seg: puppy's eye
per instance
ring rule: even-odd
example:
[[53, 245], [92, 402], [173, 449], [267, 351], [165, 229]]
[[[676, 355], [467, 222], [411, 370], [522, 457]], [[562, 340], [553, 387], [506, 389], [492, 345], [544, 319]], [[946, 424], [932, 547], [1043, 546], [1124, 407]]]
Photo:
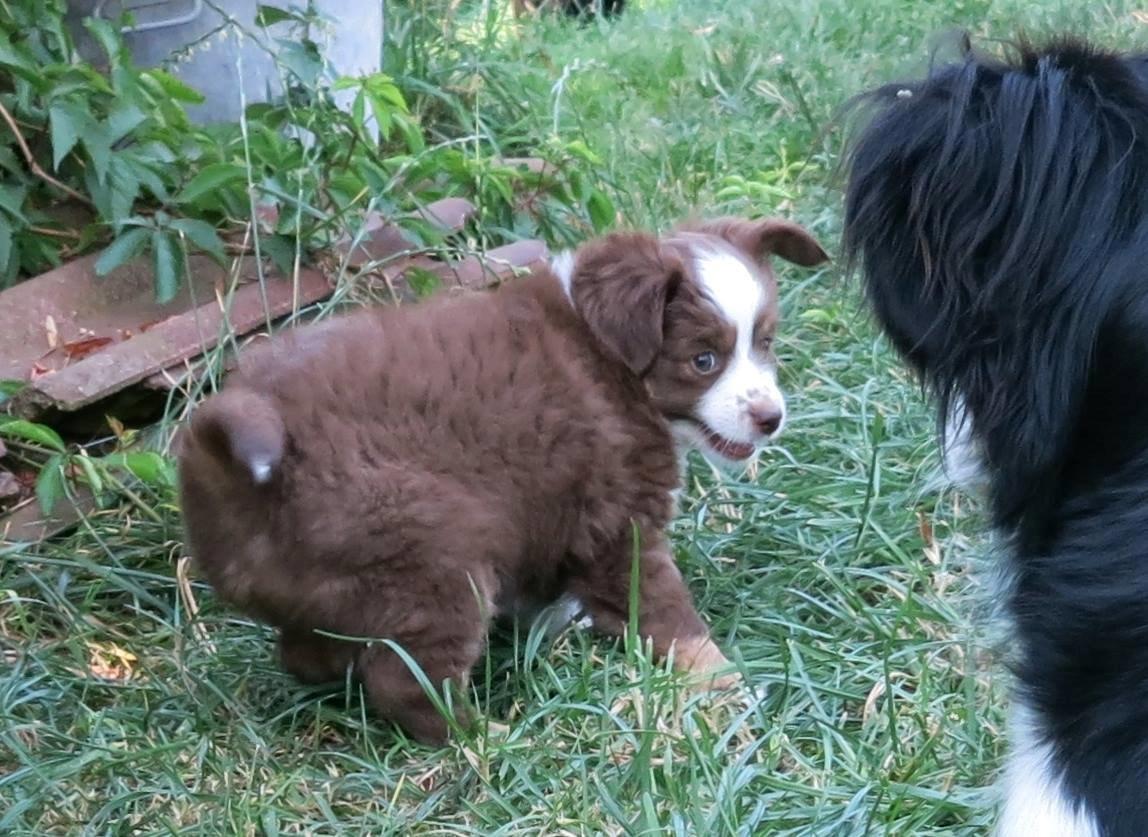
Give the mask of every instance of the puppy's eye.
[[773, 336], [764, 336], [759, 339], [758, 343], [759, 347], [763, 352], [767, 352], [771, 350], [774, 342]]
[[692, 363], [696, 371], [702, 374], [709, 374], [717, 367], [717, 356], [712, 352], [707, 351], [694, 356], [692, 359]]

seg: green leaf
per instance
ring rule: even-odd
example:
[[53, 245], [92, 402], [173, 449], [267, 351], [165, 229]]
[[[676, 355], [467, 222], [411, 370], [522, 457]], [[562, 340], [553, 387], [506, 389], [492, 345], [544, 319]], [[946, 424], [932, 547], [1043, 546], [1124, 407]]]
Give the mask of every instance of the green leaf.
[[66, 496], [66, 485], [64, 475], [64, 456], [57, 454], [48, 459], [44, 465], [36, 481], [35, 492], [41, 508], [45, 514], [50, 514], [60, 498]]
[[6, 36], [0, 35], [0, 64], [23, 70], [29, 73], [35, 73], [37, 68], [31, 58], [22, 50], [17, 49]]
[[97, 182], [102, 184], [106, 182], [107, 174], [111, 164], [112, 156], [112, 143], [108, 137], [107, 132], [103, 127], [93, 123], [87, 126], [81, 137], [82, 144], [92, 162]]
[[6, 417], [0, 416], [0, 434], [12, 438], [21, 439], [61, 453], [65, 451], [66, 447], [61, 437], [49, 427], [13, 417]]
[[[0, 289], [11, 287], [17, 283], [20, 278], [19, 274], [24, 263], [27, 249], [20, 239], [13, 239], [12, 252], [9, 263], [6, 267], [0, 270]], [[52, 252], [49, 248], [48, 254], [44, 257], [39, 258], [36, 264], [43, 264], [53, 267], [58, 266], [58, 262], [53, 262]], [[32, 245], [40, 244], [42, 249], [45, 249], [42, 239], [32, 239]], [[58, 257], [59, 250], [54, 251]], [[0, 403], [5, 399], [0, 398]]]
[[202, 104], [205, 100], [205, 96], [170, 73], [161, 69], [150, 69], [142, 72], [141, 76], [145, 82], [150, 82], [169, 98], [175, 101], [193, 104]]
[[117, 155], [112, 161], [111, 167], [109, 200], [110, 220], [118, 230], [124, 219], [130, 215], [140, 189], [140, 184], [134, 173], [131, 164], [124, 159], [122, 155]]
[[271, 130], [280, 130], [290, 117], [290, 110], [285, 107], [263, 103], [256, 103], [248, 106], [245, 113], [249, 123], [259, 124]]
[[173, 234], [156, 229], [152, 234], [151, 242], [152, 246], [156, 300], [162, 304], [172, 301], [178, 292], [182, 273], [182, 260], [178, 241]]
[[365, 106], [365, 93], [361, 89], [355, 96], [352, 102], [352, 106], [351, 113], [354, 124], [361, 127], [366, 121]]
[[389, 139], [393, 121], [392, 108], [389, 103], [377, 96], [369, 95], [369, 99], [374, 116], [381, 135], [384, 140]]
[[0, 208], [8, 212], [20, 222], [27, 223], [27, 219], [24, 215], [22, 209], [27, 192], [27, 188], [22, 186], [15, 186], [0, 184]]
[[84, 182], [85, 188], [97, 211], [101, 220], [110, 220], [113, 214], [111, 207], [111, 184], [102, 181], [97, 177], [94, 167], [88, 165], [84, 171]]
[[22, 163], [18, 161], [14, 152], [10, 147], [0, 146], [0, 168], [15, 176], [20, 177], [24, 176], [24, 168]]
[[170, 227], [182, 233], [197, 247], [206, 252], [222, 264], [226, 261], [223, 243], [217, 234], [213, 226], [199, 219], [181, 218], [171, 222]]
[[113, 62], [110, 77], [115, 96], [120, 100], [135, 100], [142, 97], [142, 93], [139, 73], [128, 63], [124, 63], [122, 59], [126, 56], [130, 57], [126, 51]]
[[587, 211], [596, 232], [601, 232], [609, 228], [615, 222], [615, 208], [607, 195], [596, 188], [591, 194], [587, 202]]
[[[112, 88], [116, 97], [121, 100], [136, 100], [142, 98], [143, 94], [141, 88], [140, 77], [137, 70], [128, 63], [115, 63], [111, 71]], [[131, 57], [125, 50], [118, 60], [122, 61], [122, 57]]]
[[513, 205], [514, 201], [514, 195], [512, 186], [509, 177], [497, 172], [490, 174], [485, 181], [485, 185], [500, 196], [507, 205]]
[[0, 404], [2, 404], [27, 386], [27, 383], [21, 380], [7, 379], [0, 379]]
[[141, 253], [148, 239], [150, 230], [142, 227], [134, 227], [127, 230], [117, 237], [102, 253], [95, 265], [96, 276], [105, 276]]
[[[179, 162], [179, 156], [172, 147], [181, 141], [182, 137], [172, 135], [166, 143], [157, 140], [135, 144], [129, 149], [135, 158], [146, 164], [160, 166]], [[191, 147], [190, 152], [197, 152], [201, 149]]]
[[136, 181], [141, 185], [147, 187], [154, 197], [162, 203], [166, 203], [170, 197], [165, 184], [163, 180], [151, 166], [155, 164], [157, 168], [162, 168], [158, 162], [145, 161], [133, 153], [126, 151], [120, 154], [119, 159], [127, 168]]
[[260, 238], [260, 246], [262, 253], [270, 258], [283, 278], [292, 276], [294, 268], [295, 248], [293, 241], [288, 237], [280, 235], [271, 235]]
[[402, 134], [408, 151], [412, 154], [421, 154], [425, 149], [425, 140], [419, 126], [412, 120], [405, 116], [400, 116], [395, 118], [394, 123]]
[[259, 4], [257, 7], [256, 24], [262, 27], [269, 27], [282, 22], [289, 21], [306, 22], [300, 16], [284, 9], [274, 6], [266, 4]]
[[109, 113], [107, 121], [107, 136], [113, 144], [119, 141], [145, 121], [147, 117], [139, 108], [132, 104], [120, 103]]
[[68, 67], [60, 77], [52, 79], [49, 94], [53, 100], [63, 100], [75, 93], [80, 97], [80, 101], [91, 102], [95, 100], [96, 94], [113, 93], [112, 89], [106, 78], [102, 76], [89, 65], [78, 65]]
[[433, 272], [419, 268], [413, 268], [406, 272], [404, 276], [409, 286], [417, 298], [425, 298], [436, 292], [442, 285], [440, 277]]
[[174, 476], [172, 464], [169, 460], [157, 453], [149, 451], [141, 452], [117, 453], [104, 457], [104, 461], [108, 466], [120, 468], [126, 470], [145, 483], [158, 487], [166, 487], [174, 484]]
[[117, 64], [122, 48], [122, 44], [115, 26], [108, 20], [101, 17], [92, 16], [84, 19], [83, 24], [101, 47], [112, 64]]
[[364, 85], [371, 95], [389, 103], [394, 109], [407, 113], [408, 107], [401, 91], [394, 83], [391, 77], [384, 74], [374, 74], [366, 79]]
[[567, 152], [574, 156], [578, 157], [591, 164], [596, 166], [601, 164], [601, 158], [593, 152], [585, 142], [579, 139], [571, 142], [566, 145]]
[[85, 481], [93, 493], [99, 496], [103, 491], [103, 480], [91, 459], [87, 456], [76, 456], [73, 461], [78, 463], [80, 468], [83, 472]]
[[11, 224], [3, 214], [0, 214], [0, 276], [5, 273], [12, 255], [12, 240], [13, 238]]
[[60, 164], [75, 146], [84, 130], [84, 126], [82, 120], [77, 113], [78, 107], [72, 103], [62, 102], [56, 102], [49, 108], [49, 118], [51, 141], [53, 152], [53, 168], [58, 171]]
[[231, 184], [246, 181], [246, 169], [240, 165], [228, 163], [219, 163], [206, 166], [196, 174], [183, 190], [176, 198], [176, 203], [191, 203], [206, 195]]
[[276, 55], [277, 64], [295, 75], [305, 86], [312, 87], [317, 85], [324, 68], [322, 60], [315, 45], [309, 42], [297, 42], [281, 38], [275, 41], [277, 46]]

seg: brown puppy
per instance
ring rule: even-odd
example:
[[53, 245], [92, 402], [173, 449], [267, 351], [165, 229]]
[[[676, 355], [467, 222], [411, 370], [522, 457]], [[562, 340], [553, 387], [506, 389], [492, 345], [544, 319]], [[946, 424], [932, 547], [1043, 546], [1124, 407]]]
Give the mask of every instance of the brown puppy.
[[182, 499], [191, 554], [222, 599], [279, 629], [282, 665], [305, 682], [338, 679], [350, 664], [377, 710], [423, 741], [442, 742], [449, 729], [401, 658], [385, 643], [339, 641], [313, 631], [397, 642], [415, 659], [433, 683], [463, 682], [482, 652], [490, 619], [567, 598], [575, 600], [599, 630], [618, 635], [627, 625], [635, 532], [639, 543], [638, 628], [661, 656], [673, 652], [678, 667], [711, 676], [728, 661], [710, 640], [673, 559], [666, 535], [684, 447], [698, 447], [719, 462], [745, 461], [780, 430], [785, 416], [771, 345], [777, 318], [777, 287], [765, 259], [771, 252], [805, 266], [822, 262], [826, 255], [806, 231], [788, 222], [723, 220], [660, 240], [645, 234], [614, 234], [556, 258], [552, 266], [489, 292], [437, 298], [415, 306], [364, 311], [285, 334], [247, 354], [225, 390], [203, 404], [187, 429], [180, 458]]

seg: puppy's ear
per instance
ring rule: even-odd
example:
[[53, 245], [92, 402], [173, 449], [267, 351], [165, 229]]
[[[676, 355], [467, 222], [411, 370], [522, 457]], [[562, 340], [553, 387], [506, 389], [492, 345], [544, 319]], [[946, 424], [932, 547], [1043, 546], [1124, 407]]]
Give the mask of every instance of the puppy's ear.
[[828, 260], [828, 255], [812, 235], [800, 225], [782, 219], [772, 218], [753, 220], [737, 218], [722, 218], [702, 223], [697, 231], [721, 237], [748, 254], [757, 262], [762, 262], [771, 255], [776, 255], [790, 262], [807, 267], [816, 266]]
[[662, 346], [665, 310], [683, 278], [684, 266], [679, 258], [662, 246], [654, 236], [640, 233], [615, 233], [585, 245], [576, 252], [570, 284], [570, 293], [575, 307], [598, 341], [633, 372], [641, 376], [651, 366]]

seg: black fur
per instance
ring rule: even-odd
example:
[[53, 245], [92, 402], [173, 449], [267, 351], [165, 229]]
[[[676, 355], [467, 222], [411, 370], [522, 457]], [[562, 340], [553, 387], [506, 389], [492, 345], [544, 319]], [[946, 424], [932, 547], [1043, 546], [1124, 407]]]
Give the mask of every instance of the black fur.
[[1105, 837], [1148, 836], [1148, 55], [1115, 54], [1066, 38], [1041, 47], [1019, 43], [1001, 60], [966, 47], [960, 60], [934, 67], [924, 81], [884, 86], [863, 97], [874, 111], [850, 150], [844, 249], [864, 275], [867, 294], [881, 327], [939, 401], [940, 416], [962, 400], [983, 457], [994, 523], [1010, 537], [1010, 607], [1017, 639], [1018, 698], [1035, 712], [1039, 733], [1051, 744], [1069, 796], [1093, 815]]
[[626, 0], [564, 0], [563, 7], [567, 17], [584, 18], [592, 17], [600, 13], [605, 18], [617, 17], [624, 9]]

